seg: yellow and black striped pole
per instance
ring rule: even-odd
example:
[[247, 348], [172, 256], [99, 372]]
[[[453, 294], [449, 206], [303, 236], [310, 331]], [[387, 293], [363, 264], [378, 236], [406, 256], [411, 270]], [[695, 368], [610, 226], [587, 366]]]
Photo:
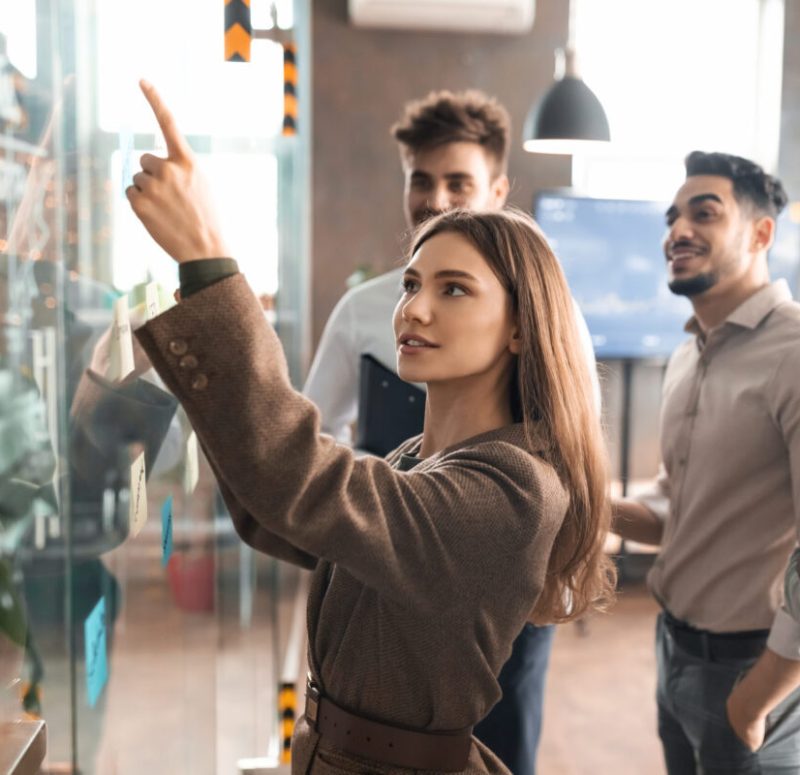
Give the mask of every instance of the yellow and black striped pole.
[[252, 27], [251, 20], [250, 0], [225, 0], [225, 61], [234, 62], [249, 62], [251, 58]]
[[296, 44], [288, 41], [284, 46], [284, 114], [282, 134], [286, 136], [296, 135], [298, 129], [298, 108], [297, 79]]
[[280, 716], [281, 743], [280, 764], [286, 764], [291, 763], [291, 743], [295, 725], [296, 707], [296, 689], [294, 683], [286, 682], [281, 682], [278, 697], [278, 708]]

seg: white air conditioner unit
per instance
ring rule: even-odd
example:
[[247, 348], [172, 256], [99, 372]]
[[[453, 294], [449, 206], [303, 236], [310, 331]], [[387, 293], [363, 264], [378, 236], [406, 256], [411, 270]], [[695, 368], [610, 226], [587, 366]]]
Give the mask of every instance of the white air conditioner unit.
[[354, 25], [362, 27], [379, 27], [383, 28], [502, 33], [524, 33], [532, 28], [535, 12], [535, 0], [349, 0], [350, 19]]

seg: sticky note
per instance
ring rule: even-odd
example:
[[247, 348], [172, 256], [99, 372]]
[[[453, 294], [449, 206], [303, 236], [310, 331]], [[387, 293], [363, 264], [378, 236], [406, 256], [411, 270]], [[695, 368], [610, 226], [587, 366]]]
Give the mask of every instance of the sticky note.
[[193, 430], [187, 439], [186, 454], [183, 480], [183, 484], [186, 494], [190, 494], [194, 491], [199, 479], [199, 468], [198, 445], [196, 434]]
[[163, 505], [161, 510], [162, 524], [162, 567], [166, 566], [171, 556], [173, 547], [172, 536], [173, 513], [172, 512], [173, 500], [172, 496], [168, 496]]
[[148, 516], [147, 505], [145, 459], [144, 452], [141, 452], [132, 463], [130, 473], [129, 529], [129, 533], [134, 537], [138, 535], [146, 522]]
[[39, 550], [44, 549], [46, 542], [46, 533], [47, 521], [45, 515], [37, 515], [34, 520], [34, 546]]
[[159, 315], [161, 310], [158, 283], [154, 281], [147, 284], [145, 288], [146, 319], [149, 320]]
[[111, 381], [122, 380], [134, 370], [133, 347], [127, 295], [123, 295], [114, 302], [112, 328], [110, 346], [109, 368], [106, 376]]
[[131, 158], [133, 151], [133, 135], [129, 128], [125, 128], [120, 132], [119, 139], [119, 146], [122, 166], [121, 175], [121, 196], [126, 199], [126, 189], [133, 184], [131, 168]]
[[105, 599], [101, 598], [87, 618], [84, 623], [85, 658], [87, 689], [88, 700], [90, 707], [94, 707], [108, 679], [107, 644], [106, 632]]

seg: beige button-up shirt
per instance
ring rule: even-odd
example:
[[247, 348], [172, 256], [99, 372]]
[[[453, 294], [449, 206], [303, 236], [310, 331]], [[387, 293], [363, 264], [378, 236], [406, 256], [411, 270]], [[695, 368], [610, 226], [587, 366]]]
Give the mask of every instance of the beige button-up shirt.
[[720, 632], [771, 629], [769, 648], [787, 658], [800, 659], [800, 625], [782, 607], [783, 576], [800, 526], [800, 304], [793, 302], [786, 281], [778, 281], [756, 292], [704, 337], [694, 317], [685, 326], [695, 337], [682, 344], [672, 356], [665, 376], [660, 430], [663, 465], [654, 491], [638, 499], [664, 520], [662, 548], [647, 579], [653, 594], [673, 615], [699, 628]]

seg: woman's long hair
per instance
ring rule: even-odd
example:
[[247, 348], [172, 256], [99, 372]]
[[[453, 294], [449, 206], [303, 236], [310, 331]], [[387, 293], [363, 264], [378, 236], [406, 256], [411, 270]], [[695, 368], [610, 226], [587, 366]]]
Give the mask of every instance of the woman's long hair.
[[587, 362], [578, 337], [572, 299], [559, 263], [533, 219], [519, 210], [507, 210], [487, 212], [449, 211], [425, 222], [414, 237], [411, 255], [436, 234], [454, 233], [463, 237], [481, 253], [509, 295], [520, 336], [520, 350], [510, 388], [511, 408], [515, 421], [523, 423], [527, 436], [544, 438], [547, 456], [570, 495], [568, 510], [550, 555], [544, 588], [530, 616], [536, 623], [563, 622], [576, 618], [590, 609], [604, 610], [614, 597], [615, 567], [604, 551], [604, 543], [611, 521], [606, 450]]

